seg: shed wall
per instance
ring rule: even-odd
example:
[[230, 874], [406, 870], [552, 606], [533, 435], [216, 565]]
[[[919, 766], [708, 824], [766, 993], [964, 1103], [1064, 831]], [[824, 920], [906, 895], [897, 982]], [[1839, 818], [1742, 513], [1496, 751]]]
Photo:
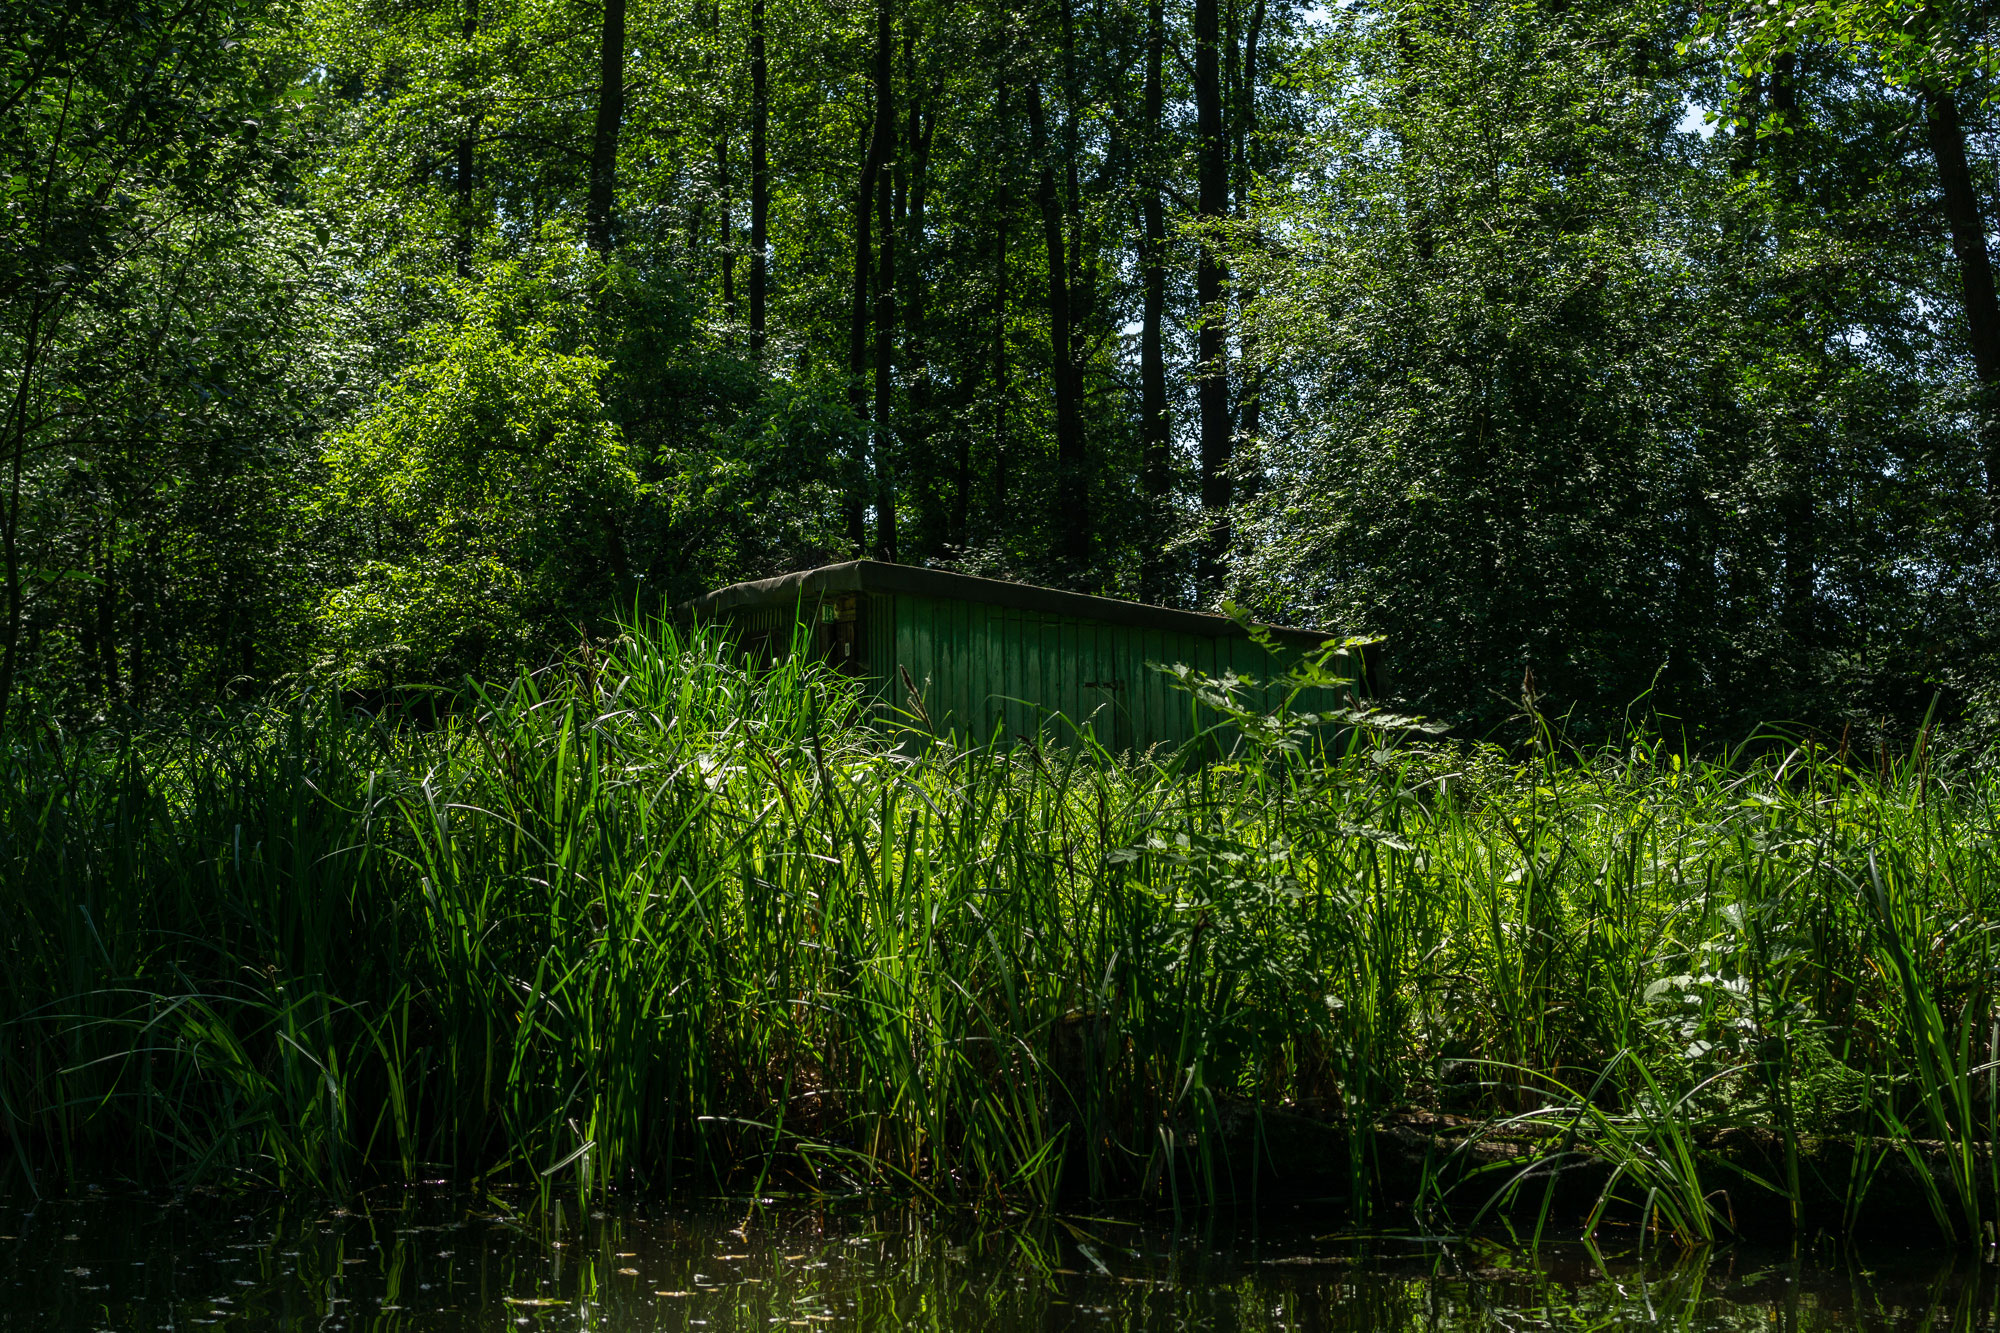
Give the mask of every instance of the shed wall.
[[[797, 600], [731, 608], [723, 612], [747, 651], [765, 659], [786, 649], [802, 616], [814, 651], [870, 682], [876, 699], [891, 712], [973, 742], [1039, 736], [1060, 716], [1070, 726], [1089, 726], [1099, 742], [1116, 752], [1185, 744], [1213, 715], [1198, 714], [1193, 700], [1151, 664], [1186, 663], [1209, 675], [1235, 674], [1266, 683], [1294, 664], [1305, 650], [1304, 640], [1274, 656], [1243, 634], [1205, 634], [1151, 626], [1113, 623], [974, 600], [899, 592], [862, 591], [800, 596]], [[1316, 712], [1346, 703], [1336, 691], [1316, 691], [1297, 705]], [[1273, 708], [1282, 695], [1267, 684], [1246, 693], [1246, 703]]]
[[[933, 728], [983, 742], [999, 731], [1008, 739], [1037, 735], [1057, 714], [1075, 725], [1089, 724], [1100, 743], [1119, 751], [1185, 743], [1201, 725], [1192, 700], [1151, 663], [1185, 663], [1214, 676], [1229, 671], [1263, 682], [1279, 675], [1298, 659], [1294, 652], [1275, 657], [1247, 637], [1200, 635], [1103, 623], [960, 600], [893, 594], [871, 598], [872, 675], [885, 682], [883, 698], [895, 710], [927, 719]], [[1275, 706], [1280, 693], [1266, 685], [1248, 697], [1264, 706]], [[1343, 701], [1326, 697], [1300, 700], [1302, 708], [1331, 708]]]

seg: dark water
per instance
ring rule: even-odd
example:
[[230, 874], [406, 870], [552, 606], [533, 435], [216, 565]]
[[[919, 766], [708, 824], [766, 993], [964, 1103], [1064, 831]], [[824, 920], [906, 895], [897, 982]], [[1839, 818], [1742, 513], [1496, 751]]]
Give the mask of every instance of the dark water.
[[1599, 1254], [1576, 1245], [1547, 1248], [1537, 1257], [1497, 1240], [1317, 1233], [1309, 1209], [1251, 1224], [1239, 1218], [1180, 1228], [1100, 1219], [958, 1220], [857, 1201], [623, 1208], [523, 1223], [505, 1200], [399, 1195], [340, 1209], [222, 1196], [181, 1199], [93, 1194], [31, 1205], [0, 1199], [0, 1333], [100, 1330], [614, 1330], [1173, 1330], [1610, 1329], [1633, 1326], [1747, 1330], [2000, 1328], [2000, 1270], [1986, 1260], [1911, 1251], [1847, 1255], [1828, 1245], [1796, 1253], [1732, 1249], [1679, 1258], [1616, 1253], [1637, 1237], [1604, 1237]]

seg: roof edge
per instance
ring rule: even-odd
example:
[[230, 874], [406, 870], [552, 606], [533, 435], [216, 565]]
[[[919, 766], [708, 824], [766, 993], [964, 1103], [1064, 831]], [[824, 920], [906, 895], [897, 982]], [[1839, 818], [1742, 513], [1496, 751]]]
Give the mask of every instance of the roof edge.
[[[970, 600], [1024, 611], [1220, 638], [1244, 635], [1244, 627], [1230, 617], [862, 558], [768, 578], [729, 585], [679, 604], [678, 612], [696, 618], [713, 617], [736, 609], [791, 604], [847, 593], [897, 594]], [[1296, 648], [1308, 651], [1340, 636], [1324, 630], [1250, 622]], [[1390, 688], [1386, 662], [1379, 643], [1361, 649], [1361, 674], [1370, 693], [1385, 696]]]
[[[970, 600], [1021, 610], [1148, 628], [1166, 629], [1218, 638], [1242, 635], [1244, 627], [1229, 617], [983, 577], [865, 559], [827, 565], [770, 578], [729, 585], [680, 604], [679, 611], [699, 617], [749, 607], [771, 606], [822, 596], [856, 592], [889, 593]], [[1258, 627], [1281, 637], [1311, 640], [1315, 646], [1337, 636], [1314, 629], [1258, 623]]]

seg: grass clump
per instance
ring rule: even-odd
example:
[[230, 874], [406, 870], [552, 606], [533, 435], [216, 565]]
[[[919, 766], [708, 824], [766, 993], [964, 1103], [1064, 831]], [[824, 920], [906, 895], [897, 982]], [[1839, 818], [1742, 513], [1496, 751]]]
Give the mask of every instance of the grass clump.
[[[662, 1189], [784, 1169], [964, 1198], [1229, 1192], [1243, 1164], [1225, 1151], [1233, 1116], [1305, 1115], [1334, 1126], [1357, 1206], [1378, 1178], [1374, 1130], [1412, 1106], [1440, 1109], [1615, 1165], [1600, 1193], [1639, 1202], [1685, 1237], [1726, 1228], [1725, 1185], [1806, 1206], [1827, 1137], [1855, 1145], [1840, 1190], [1852, 1222], [1887, 1161], [1910, 1162], [1947, 1232], [1979, 1238], [1995, 1205], [1995, 780], [1919, 749], [1866, 771], [1815, 747], [1767, 747], [1691, 764], [1645, 736], [1587, 755], [1545, 745], [1528, 761], [1414, 740], [1393, 718], [1316, 720], [1246, 713], [1228, 681], [1187, 680], [1234, 752], [1113, 757], [1083, 732], [1060, 744], [913, 743], [869, 721], [856, 685], [799, 656], [749, 667], [717, 638], [650, 623], [602, 653], [465, 698], [428, 726], [399, 726], [320, 699], [171, 733], [13, 738], [0, 845], [0, 1138], [30, 1179], [108, 1170], [173, 1179], [221, 1176], [340, 1192], [376, 1175], [527, 1179], [588, 1193], [629, 1182]], [[1732, 1176], [1700, 1136], [1734, 1127], [1764, 1134], [1775, 1167]]]

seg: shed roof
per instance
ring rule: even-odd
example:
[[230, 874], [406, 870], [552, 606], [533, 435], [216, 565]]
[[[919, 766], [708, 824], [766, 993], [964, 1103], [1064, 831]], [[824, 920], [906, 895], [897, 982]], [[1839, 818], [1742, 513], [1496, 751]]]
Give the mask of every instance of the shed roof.
[[[848, 593], [889, 593], [980, 602], [1020, 610], [1137, 627], [1217, 637], [1240, 636], [1244, 628], [1229, 617], [873, 560], [855, 560], [765, 579], [730, 585], [683, 603], [681, 610], [698, 615], [793, 603], [821, 596]], [[1335, 635], [1316, 630], [1270, 625], [1260, 627], [1301, 647], [1315, 647]]]

